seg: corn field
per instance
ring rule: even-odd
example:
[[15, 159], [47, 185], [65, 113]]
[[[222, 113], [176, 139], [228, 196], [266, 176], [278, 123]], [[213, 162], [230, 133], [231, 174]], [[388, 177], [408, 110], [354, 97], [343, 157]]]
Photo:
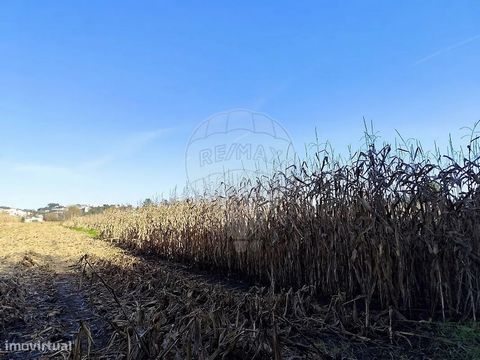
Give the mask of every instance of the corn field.
[[111, 239], [126, 247], [176, 261], [240, 275], [252, 280], [269, 284], [275, 293], [309, 286], [319, 299], [340, 295], [360, 307], [365, 316], [368, 327], [369, 311], [395, 309], [410, 317], [465, 320], [477, 320], [480, 307], [480, 182], [479, 161], [472, 140], [466, 154], [429, 157], [418, 147], [393, 151], [390, 145], [378, 147], [371, 143], [364, 151], [353, 154], [348, 162], [333, 161], [327, 153], [318, 150], [312, 161], [301, 162], [271, 176], [232, 187], [223, 186], [216, 196], [207, 196], [130, 209], [114, 209], [99, 215], [74, 218], [71, 224], [98, 230], [103, 238]]

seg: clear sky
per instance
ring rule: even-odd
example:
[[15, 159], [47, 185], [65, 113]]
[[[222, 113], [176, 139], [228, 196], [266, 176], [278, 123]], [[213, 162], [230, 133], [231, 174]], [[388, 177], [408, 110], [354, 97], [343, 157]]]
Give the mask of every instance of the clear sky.
[[236, 108], [263, 112], [280, 122], [289, 133], [297, 149], [314, 140], [315, 128], [322, 140], [328, 139], [339, 149], [357, 145], [362, 134], [363, 119], [372, 120], [383, 139], [390, 139], [398, 129], [404, 136], [420, 138], [426, 145], [446, 141], [449, 133], [456, 134], [462, 126], [470, 126], [480, 118], [480, 1], [474, 1], [197, 1], [45, 1], [1, 1], [0, 10], [0, 205], [36, 208], [49, 202], [72, 203], [135, 203], [154, 194], [167, 196], [175, 185], [182, 189], [185, 179], [185, 149], [190, 136], [197, 125], [214, 113]]

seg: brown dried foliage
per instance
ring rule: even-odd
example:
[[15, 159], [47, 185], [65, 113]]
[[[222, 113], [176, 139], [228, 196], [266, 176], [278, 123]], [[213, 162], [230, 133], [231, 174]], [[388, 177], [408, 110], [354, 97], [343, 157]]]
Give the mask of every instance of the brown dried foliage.
[[448, 157], [445, 165], [417, 155], [421, 150], [412, 151], [408, 160], [398, 152], [393, 154], [389, 145], [377, 150], [373, 144], [368, 149], [355, 155], [348, 164], [330, 161], [327, 156], [317, 153], [315, 166], [305, 162], [273, 176], [242, 187], [224, 188], [221, 196], [187, 200], [129, 210], [112, 210], [101, 215], [74, 219], [75, 225], [98, 229], [104, 238], [114, 239], [125, 246], [171, 259], [241, 274], [254, 280], [269, 282], [274, 290], [310, 286], [318, 297], [341, 296], [346, 299], [361, 299], [367, 328], [370, 320], [370, 309], [387, 310], [392, 308], [408, 316], [429, 318], [476, 319], [480, 309], [480, 226], [479, 161], [470, 154], [458, 160]]

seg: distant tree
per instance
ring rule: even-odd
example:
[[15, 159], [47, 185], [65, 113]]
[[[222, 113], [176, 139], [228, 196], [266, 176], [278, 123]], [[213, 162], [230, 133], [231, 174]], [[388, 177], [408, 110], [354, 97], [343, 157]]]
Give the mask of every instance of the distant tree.
[[142, 206], [145, 207], [153, 205], [155, 203], [149, 198], [148, 198], [144, 200]]
[[66, 211], [65, 214], [65, 220], [68, 220], [78, 216], [81, 216], [82, 213], [78, 206], [69, 206]]
[[62, 213], [51, 212], [53, 213], [47, 213], [43, 215], [45, 221], [63, 221], [65, 217], [65, 215], [62, 211]]

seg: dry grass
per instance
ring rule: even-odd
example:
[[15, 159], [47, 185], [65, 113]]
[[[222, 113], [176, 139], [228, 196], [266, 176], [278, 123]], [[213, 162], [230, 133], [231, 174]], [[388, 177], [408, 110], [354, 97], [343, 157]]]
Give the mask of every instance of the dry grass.
[[98, 241], [79, 232], [73, 231], [55, 223], [30, 223], [11, 222], [0, 224], [0, 272], [4, 274], [14, 267], [16, 264], [20, 264], [25, 261], [32, 261], [39, 266], [48, 266], [54, 271], [60, 272], [65, 271], [71, 265], [77, 262], [84, 254], [95, 255], [104, 258], [112, 256], [120, 251], [118, 248], [113, 247], [106, 243]]
[[16, 222], [20, 222], [21, 219], [19, 217], [13, 216], [10, 215], [2, 212], [0, 212], [0, 224]]
[[[61, 335], [61, 339], [73, 339], [76, 333], [79, 319], [97, 327], [102, 323], [93, 318], [92, 312], [84, 305], [83, 294], [78, 291], [75, 274], [72, 268], [84, 254], [102, 259], [111, 258], [121, 253], [119, 249], [99, 240], [95, 240], [83, 233], [70, 230], [58, 224], [48, 223], [34, 223], [6, 222], [0, 224], [0, 341], [27, 342], [34, 340], [43, 342], [54, 341]], [[65, 358], [69, 356], [68, 351], [55, 354], [27, 353], [3, 353], [1, 349], [0, 355], [5, 354], [14, 358]]]

